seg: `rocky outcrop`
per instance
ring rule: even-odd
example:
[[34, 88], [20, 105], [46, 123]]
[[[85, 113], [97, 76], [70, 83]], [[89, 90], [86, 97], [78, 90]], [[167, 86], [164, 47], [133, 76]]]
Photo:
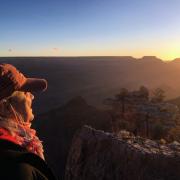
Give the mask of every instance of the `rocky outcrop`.
[[154, 141], [137, 137], [122, 136], [116, 137], [109, 133], [106, 133], [102, 131], [98, 131], [87, 126], [85, 126], [74, 136], [67, 163], [65, 179], [68, 180], [180, 180], [180, 144], [177, 142], [168, 145], [160, 144]]
[[46, 160], [51, 166], [59, 179], [64, 179], [64, 175], [66, 160], [73, 136], [78, 129], [87, 124], [97, 129], [100, 129], [106, 131], [110, 131], [111, 129], [110, 118], [107, 113], [87, 104], [83, 97], [75, 97], [70, 101], [63, 106], [45, 113], [37, 118], [35, 129], [37, 129], [39, 137], [43, 142], [45, 153]]

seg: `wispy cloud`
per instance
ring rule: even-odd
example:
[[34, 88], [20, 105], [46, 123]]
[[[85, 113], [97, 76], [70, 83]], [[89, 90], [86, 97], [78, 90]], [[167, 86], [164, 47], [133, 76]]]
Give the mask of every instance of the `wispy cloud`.
[[59, 52], [61, 50], [58, 48], [53, 48], [54, 53], [55, 52]]
[[8, 51], [9, 52], [11, 53], [13, 50], [12, 48], [9, 48]]

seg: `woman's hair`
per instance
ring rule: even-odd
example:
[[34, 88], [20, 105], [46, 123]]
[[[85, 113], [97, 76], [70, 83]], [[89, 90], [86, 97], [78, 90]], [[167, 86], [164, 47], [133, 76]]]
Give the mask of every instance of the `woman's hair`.
[[25, 103], [26, 98], [24, 92], [19, 91], [15, 91], [11, 96], [7, 98], [0, 101], [0, 120], [6, 120], [13, 119], [20, 122], [24, 122], [26, 121], [23, 112], [20, 112], [20, 107], [22, 111], [21, 105]]

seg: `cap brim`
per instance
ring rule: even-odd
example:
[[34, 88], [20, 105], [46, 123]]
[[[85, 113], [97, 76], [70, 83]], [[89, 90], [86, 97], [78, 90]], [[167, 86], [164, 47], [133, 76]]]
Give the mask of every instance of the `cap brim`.
[[42, 92], [46, 90], [47, 88], [47, 81], [44, 79], [31, 78], [27, 78], [26, 82], [25, 82], [19, 90], [21, 91], [32, 92]]

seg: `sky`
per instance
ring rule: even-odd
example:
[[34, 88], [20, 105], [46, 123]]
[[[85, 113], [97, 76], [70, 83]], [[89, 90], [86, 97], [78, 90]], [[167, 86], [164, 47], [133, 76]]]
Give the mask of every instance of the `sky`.
[[152, 56], [156, 56], [164, 60], [171, 60], [180, 56], [180, 0], [0, 0], [0, 57], [9, 56], [132, 56], [138, 58], [147, 55]]

